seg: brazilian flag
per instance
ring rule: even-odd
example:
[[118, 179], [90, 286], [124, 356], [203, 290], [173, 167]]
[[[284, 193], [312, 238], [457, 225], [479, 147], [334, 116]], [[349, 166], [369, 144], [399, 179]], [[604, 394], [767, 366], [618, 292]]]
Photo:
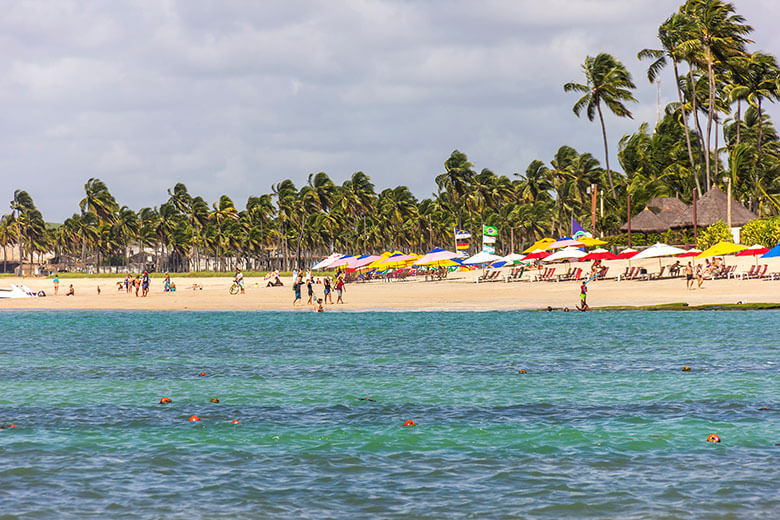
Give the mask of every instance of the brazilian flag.
[[488, 236], [498, 236], [498, 231], [496, 227], [489, 226], [485, 225], [483, 225], [483, 235]]

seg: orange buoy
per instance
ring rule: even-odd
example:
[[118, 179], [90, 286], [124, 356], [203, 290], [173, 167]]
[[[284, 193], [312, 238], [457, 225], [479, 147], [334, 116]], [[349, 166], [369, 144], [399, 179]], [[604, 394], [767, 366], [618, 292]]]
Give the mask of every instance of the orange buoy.
[[682, 369], [683, 372], [687, 372], [691, 371], [691, 367], [686, 365]]
[[200, 376], [203, 377], [201, 376], [206, 376], [206, 372], [202, 372], [198, 375]]
[[193, 416], [189, 418], [190, 423], [191, 422], [199, 422], [200, 420], [201, 419], [197, 416]]
[[167, 397], [163, 397], [160, 401], [159, 403], [162, 404], [168, 404], [172, 402], [172, 400], [171, 399]]
[[518, 374], [525, 374], [528, 372], [524, 369], [520, 369], [518, 372]]
[[236, 420], [231, 421], [231, 424], [241, 424], [239, 420], [238, 419], [234, 419]]
[[14, 424], [4, 424], [0, 425], [0, 431], [1, 429], [12, 428], [16, 428], [16, 425]]
[[416, 426], [416, 423], [412, 420], [408, 420], [402, 425], [405, 427], [409, 427]]
[[760, 409], [763, 410], [768, 410], [771, 409], [767, 406], [764, 406]]
[[716, 434], [710, 434], [707, 438], [707, 442], [709, 442], [720, 443], [721, 441], [720, 437]]
[[220, 402], [218, 398], [213, 398], [209, 400], [211, 401], [209, 402], [214, 403], [218, 403]]

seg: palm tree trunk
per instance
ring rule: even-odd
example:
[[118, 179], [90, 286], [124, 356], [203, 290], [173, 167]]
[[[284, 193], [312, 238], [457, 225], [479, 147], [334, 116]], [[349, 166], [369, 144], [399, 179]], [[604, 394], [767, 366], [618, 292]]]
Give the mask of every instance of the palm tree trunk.
[[706, 175], [705, 186], [708, 192], [711, 185], [711, 148], [710, 148], [712, 124], [714, 119], [715, 96], [715, 85], [712, 62], [712, 55], [711, 50], [708, 46], [707, 50], [708, 84], [709, 95], [708, 104], [708, 113], [707, 130], [705, 146], [705, 161]]
[[701, 189], [698, 177], [695, 172], [695, 164], [693, 156], [689, 130], [687, 122], [687, 116], [682, 95], [682, 91], [680, 87], [679, 80], [678, 65], [675, 59], [673, 63], [675, 79], [675, 83], [678, 95], [682, 117], [686, 141], [688, 155], [691, 167], [691, 171], [694, 178], [697, 191], [701, 196]]
[[616, 197], [612, 176], [609, 164], [608, 147], [607, 138], [603, 116], [600, 106], [600, 103], [596, 104], [602, 129], [602, 134], [604, 143], [605, 155], [605, 160], [611, 194], [613, 198], [617, 198]]
[[736, 146], [739, 146], [740, 142], [741, 119], [741, 101], [739, 98], [737, 101], [736, 124], [737, 122], [736, 135]]
[[[688, 76], [689, 80], [689, 87], [691, 92], [692, 106], [692, 113], [694, 118], [695, 126], [697, 130], [697, 135], [699, 142], [699, 154], [700, 164], [703, 166], [705, 162], [705, 156], [703, 152], [703, 134], [699, 119], [696, 98], [695, 85], [693, 81], [693, 71], [691, 65]], [[697, 186], [700, 184], [697, 176]]]
[[758, 129], [757, 148], [756, 159], [754, 165], [754, 184], [753, 211], [757, 213], [760, 189], [759, 182], [759, 175], [758, 171], [760, 163], [762, 152], [763, 127], [762, 122], [762, 116], [761, 99], [759, 96], [758, 101]]

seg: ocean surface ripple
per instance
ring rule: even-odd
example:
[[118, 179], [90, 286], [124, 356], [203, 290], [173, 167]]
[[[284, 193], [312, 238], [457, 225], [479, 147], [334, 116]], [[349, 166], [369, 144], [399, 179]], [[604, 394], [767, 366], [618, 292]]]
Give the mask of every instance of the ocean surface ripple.
[[[667, 312], [581, 313], [543, 312], [368, 312], [364, 313], [11, 311], [0, 313], [0, 425], [16, 424], [0, 430], [0, 518], [338, 518], [773, 518], [780, 509], [780, 312]], [[705, 442], [711, 432], [722, 437], [719, 444]]]

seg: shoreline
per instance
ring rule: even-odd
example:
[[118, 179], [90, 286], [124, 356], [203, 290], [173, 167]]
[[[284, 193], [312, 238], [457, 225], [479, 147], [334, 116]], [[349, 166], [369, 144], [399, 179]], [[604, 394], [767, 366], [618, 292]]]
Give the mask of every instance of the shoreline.
[[[293, 296], [290, 277], [283, 278], [284, 287], [264, 287], [262, 278], [246, 278], [246, 295], [229, 295], [228, 288], [232, 279], [216, 277], [176, 279], [178, 291], [164, 294], [161, 280], [153, 279], [149, 296], [144, 298], [116, 290], [116, 279], [73, 278], [60, 281], [60, 295], [54, 296], [51, 279], [7, 278], [0, 279], [0, 288], [12, 283], [22, 283], [37, 291], [44, 290], [48, 296], [40, 298], [0, 300], [0, 310], [154, 310], [221, 312], [226, 311], [270, 311], [313, 312], [313, 306], [305, 303], [307, 298], [305, 287], [303, 304], [292, 306]], [[344, 304], [325, 304], [325, 312], [393, 312], [546, 311], [548, 306], [558, 310], [568, 306], [571, 312], [578, 312], [575, 307], [579, 301], [579, 283], [574, 281], [548, 282], [474, 283], [479, 271], [470, 271], [448, 280], [431, 282], [418, 279], [391, 282], [377, 281], [347, 284], [344, 295]], [[780, 280], [741, 280], [737, 279], [705, 280], [702, 289], [686, 290], [683, 277], [648, 281], [593, 280], [589, 285], [588, 303], [594, 312], [654, 310], [751, 310], [780, 308]], [[315, 299], [323, 295], [322, 285], [314, 285]], [[70, 284], [74, 286], [76, 296], [63, 296]], [[193, 284], [203, 288], [193, 290]]]

